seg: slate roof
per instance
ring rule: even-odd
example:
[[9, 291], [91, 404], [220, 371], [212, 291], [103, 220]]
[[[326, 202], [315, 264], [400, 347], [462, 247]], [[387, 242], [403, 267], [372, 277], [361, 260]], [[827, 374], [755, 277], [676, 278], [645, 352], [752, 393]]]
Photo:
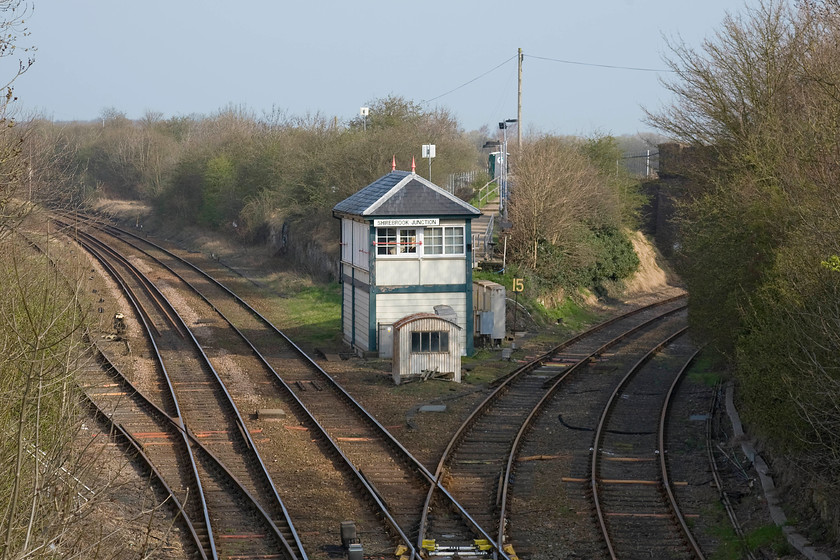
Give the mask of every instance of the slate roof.
[[479, 210], [416, 174], [405, 171], [392, 171], [334, 206], [333, 212], [368, 217], [421, 216], [449, 216], [476, 217], [482, 214]]

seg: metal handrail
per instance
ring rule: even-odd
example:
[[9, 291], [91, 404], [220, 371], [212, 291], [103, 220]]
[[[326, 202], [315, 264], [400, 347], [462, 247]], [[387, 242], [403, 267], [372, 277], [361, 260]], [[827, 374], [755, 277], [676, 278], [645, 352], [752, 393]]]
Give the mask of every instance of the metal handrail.
[[492, 242], [492, 238], [494, 227], [494, 221], [495, 215], [491, 214], [487, 227], [484, 233], [484, 250], [485, 256], [489, 255], [490, 251], [490, 246]]
[[[483, 206], [490, 198], [490, 196], [495, 193], [497, 196], [499, 192], [499, 185], [496, 178], [494, 178], [489, 181], [483, 186], [479, 190], [478, 203], [479, 207]], [[488, 186], [495, 183], [495, 188], [487, 190], [483, 195], [482, 193]]]

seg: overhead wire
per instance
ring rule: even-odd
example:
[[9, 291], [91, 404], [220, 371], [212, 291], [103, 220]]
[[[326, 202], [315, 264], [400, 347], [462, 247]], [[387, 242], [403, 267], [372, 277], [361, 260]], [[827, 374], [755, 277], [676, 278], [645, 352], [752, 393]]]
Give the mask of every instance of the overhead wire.
[[[674, 70], [666, 69], [662, 69], [616, 65], [593, 63], [539, 56], [522, 53], [523, 61], [526, 56], [535, 59], [566, 64], [601, 68], [644, 72], [667, 73], [672, 73]], [[421, 105], [429, 103], [453, 93], [493, 72], [518, 57], [519, 52], [489, 70], [450, 90], [434, 97], [420, 101]]]
[[419, 104], [424, 104], [429, 103], [454, 92], [468, 85], [489, 74], [518, 57], [518, 52], [517, 54], [507, 59], [493, 68], [458, 86], [444, 93], [426, 100], [422, 100]]
[[667, 69], [662, 69], [638, 67], [591, 63], [576, 61], [531, 55], [522, 55], [527, 56], [531, 58], [567, 64], [612, 69], [627, 70], [631, 71], [652, 72], [662, 73], [669, 72], [673, 72], [673, 70]]
[[[492, 110], [487, 111], [487, 118], [485, 122], [493, 122], [495, 116], [503, 113], [513, 97], [516, 93], [515, 87], [497, 87], [496, 103]], [[508, 74], [494, 79], [498, 80], [498, 83], [511, 85], [515, 84], [516, 76], [516, 68], [511, 68], [506, 70]], [[488, 101], [492, 100], [491, 96], [488, 94]]]

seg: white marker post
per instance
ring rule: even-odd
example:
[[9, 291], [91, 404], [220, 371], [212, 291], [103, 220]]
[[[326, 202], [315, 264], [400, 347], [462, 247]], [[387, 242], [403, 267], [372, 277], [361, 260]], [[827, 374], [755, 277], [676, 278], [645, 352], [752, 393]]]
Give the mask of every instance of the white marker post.
[[422, 158], [429, 158], [429, 180], [431, 183], [431, 170], [432, 160], [435, 156], [435, 150], [436, 146], [433, 144], [422, 145]]
[[363, 131], [366, 132], [366, 119], [369, 114], [369, 107], [361, 107], [360, 110], [360, 114], [363, 118]]

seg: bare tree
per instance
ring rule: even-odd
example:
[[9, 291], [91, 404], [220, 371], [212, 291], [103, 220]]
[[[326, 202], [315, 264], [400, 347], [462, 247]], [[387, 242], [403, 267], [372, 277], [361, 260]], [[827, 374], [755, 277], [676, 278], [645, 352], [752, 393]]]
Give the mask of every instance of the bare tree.
[[512, 158], [515, 181], [510, 200], [509, 215], [512, 224], [510, 248], [519, 256], [521, 262], [536, 270], [539, 264], [539, 247], [542, 242], [558, 248], [575, 262], [587, 259], [585, 244], [578, 243], [580, 229], [590, 225], [617, 224], [618, 202], [614, 192], [607, 189], [597, 170], [576, 145], [556, 137], [546, 136], [526, 143], [520, 152]]
[[18, 66], [0, 87], [0, 163], [0, 234], [6, 221], [20, 219], [20, 212], [24, 209], [18, 205], [13, 209], [10, 205], [25, 169], [20, 153], [20, 144], [19, 137], [13, 129], [15, 123], [12, 112], [12, 105], [15, 100], [13, 84], [33, 63], [33, 47], [20, 47], [18, 40], [29, 35], [24, 22], [31, 9], [29, 5], [22, 0], [0, 0], [0, 58], [18, 58]]

